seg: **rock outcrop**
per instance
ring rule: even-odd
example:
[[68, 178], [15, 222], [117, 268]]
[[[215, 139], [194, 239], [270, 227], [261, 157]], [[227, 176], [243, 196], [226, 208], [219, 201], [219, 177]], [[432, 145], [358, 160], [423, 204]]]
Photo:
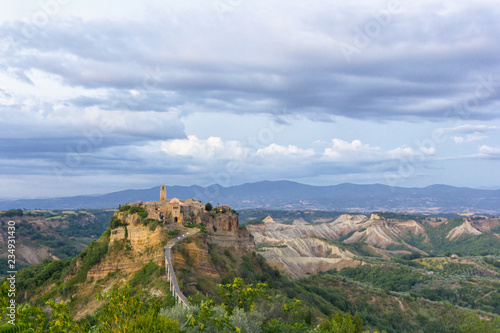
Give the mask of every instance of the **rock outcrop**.
[[265, 223], [258, 225], [251, 225], [247, 227], [250, 232], [254, 237], [256, 245], [260, 253], [276, 266], [281, 267], [288, 271], [292, 276], [301, 277], [321, 271], [357, 264], [353, 262], [354, 254], [329, 243], [323, 239], [353, 243], [362, 241], [371, 246], [373, 251], [382, 255], [387, 255], [391, 252], [385, 249], [390, 245], [401, 246], [406, 249], [398, 252], [415, 252], [426, 253], [412, 246], [404, 241], [408, 233], [415, 234], [426, 234], [423, 226], [414, 220], [402, 221], [389, 221], [376, 214], [372, 214], [370, 218], [361, 214], [345, 214], [340, 216], [332, 222], [310, 224], [301, 220], [296, 220], [291, 224], [283, 224], [275, 222], [271, 217], [266, 217]]
[[247, 229], [239, 227], [239, 223], [238, 214], [230, 211], [224, 212], [211, 212], [203, 215], [200, 222], [205, 226], [207, 233], [207, 242], [218, 245], [218, 246], [228, 248], [237, 248], [246, 251], [255, 251], [254, 242]]
[[108, 254], [100, 263], [90, 269], [87, 274], [88, 278], [100, 279], [112, 272], [119, 271], [126, 274], [135, 272], [139, 270], [145, 265], [152, 261], [160, 266], [164, 266], [164, 255], [163, 242], [166, 238], [166, 231], [161, 228], [157, 228], [153, 232], [147, 227], [140, 224], [131, 224], [126, 227], [119, 227], [111, 231]]
[[343, 215], [336, 220], [330, 223], [309, 224], [302, 221], [296, 221], [291, 225], [277, 223], [268, 218], [265, 224], [248, 226], [247, 228], [254, 237], [258, 250], [273, 266], [279, 267], [293, 277], [302, 277], [336, 268], [357, 265], [358, 263], [353, 260], [354, 254], [329, 243], [319, 238], [337, 239], [342, 231], [350, 230], [355, 225], [367, 219], [364, 215]]
[[255, 234], [256, 241], [259, 245], [259, 254], [261, 254], [272, 264], [286, 270], [291, 276], [300, 278], [323, 271], [332, 269], [358, 265], [352, 259], [355, 254], [316, 238], [307, 236], [294, 239], [283, 239], [278, 242], [270, 238], [259, 236]]
[[[391, 233], [387, 227], [385, 223], [378, 223], [374, 221], [369, 221], [366, 225], [366, 227], [359, 231], [357, 231], [350, 237], [344, 242], [349, 243], [353, 243], [358, 241], [363, 240], [368, 244], [374, 246], [385, 248], [391, 244], [400, 244], [389, 236]], [[379, 219], [375, 221], [380, 221]]]
[[472, 226], [470, 220], [466, 220], [463, 224], [459, 226], [452, 229], [448, 234], [446, 238], [450, 240], [450, 241], [453, 240], [461, 235], [465, 234], [478, 235], [482, 234], [482, 232]]
[[197, 242], [193, 241], [188, 243], [184, 243], [178, 246], [182, 246], [184, 252], [185, 250], [185, 256], [178, 248], [174, 248], [173, 254], [174, 260], [174, 265], [176, 270], [180, 270], [188, 266], [186, 262], [187, 258], [193, 261], [190, 265], [192, 266], [193, 270], [200, 274], [211, 277], [216, 278], [220, 278], [220, 274], [211, 263], [210, 259], [210, 255], [206, 246], [200, 246]]

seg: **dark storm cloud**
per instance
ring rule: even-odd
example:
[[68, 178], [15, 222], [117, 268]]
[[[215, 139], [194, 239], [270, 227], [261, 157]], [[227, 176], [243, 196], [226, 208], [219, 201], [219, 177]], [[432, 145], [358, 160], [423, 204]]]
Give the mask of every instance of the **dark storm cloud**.
[[[340, 115], [355, 118], [396, 119], [439, 119], [448, 109], [472, 96], [483, 78], [491, 75], [495, 84], [494, 90], [480, 100], [480, 106], [470, 116], [474, 119], [498, 118], [500, 70], [498, 66], [500, 58], [498, 10], [485, 3], [457, 5], [450, 9], [438, 4], [428, 4], [426, 8], [405, 11], [405, 5], [401, 3], [401, 12], [392, 16], [390, 24], [374, 37], [347, 61], [339, 46], [343, 42], [355, 47], [356, 31], [362, 31], [376, 20], [369, 14], [377, 15], [384, 7], [361, 11], [351, 7], [343, 10], [352, 17], [345, 15], [332, 5], [297, 15], [303, 20], [293, 24], [285, 20], [282, 26], [263, 22], [249, 30], [256, 14], [251, 12], [241, 13], [240, 20], [229, 27], [213, 19], [191, 23], [185, 26], [164, 18], [161, 11], [147, 23], [89, 21], [70, 19], [50, 25], [35, 38], [17, 43], [17, 48], [9, 52], [6, 62], [18, 71], [37, 69], [58, 75], [67, 85], [109, 89], [107, 96], [97, 98], [77, 97], [67, 102], [76, 106], [95, 105], [110, 109], [123, 89], [136, 89], [144, 93], [139, 103], [130, 103], [130, 110], [165, 110], [175, 106], [185, 112], [222, 110], [237, 113], [268, 112], [273, 108], [286, 108], [288, 112], [305, 114], [317, 120], [317, 114]], [[1, 27], [12, 35], [19, 35], [19, 23]], [[278, 11], [272, 15], [285, 15]]]

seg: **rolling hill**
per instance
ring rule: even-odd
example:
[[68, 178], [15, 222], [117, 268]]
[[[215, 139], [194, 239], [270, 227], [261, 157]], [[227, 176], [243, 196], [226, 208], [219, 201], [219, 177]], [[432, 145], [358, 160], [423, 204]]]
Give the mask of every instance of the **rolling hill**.
[[[253, 208], [308, 210], [312, 209], [317, 210], [360, 212], [375, 211], [416, 212], [448, 212], [494, 214], [500, 214], [500, 190], [487, 190], [466, 188], [443, 185], [434, 185], [422, 188], [411, 188], [393, 187], [381, 184], [365, 185], [358, 185], [349, 183], [327, 186], [315, 186], [286, 181], [263, 181], [227, 187], [216, 185], [211, 185], [207, 187], [195, 186], [168, 186], [168, 196], [182, 199], [195, 198], [203, 202], [224, 203], [236, 209]], [[94, 196], [80, 196], [45, 199], [26, 199], [10, 201], [0, 201], [0, 209], [24, 208], [29, 209], [63, 209], [116, 208], [120, 204], [127, 202], [158, 200], [159, 186], [148, 189], [136, 190], [127, 190]]]

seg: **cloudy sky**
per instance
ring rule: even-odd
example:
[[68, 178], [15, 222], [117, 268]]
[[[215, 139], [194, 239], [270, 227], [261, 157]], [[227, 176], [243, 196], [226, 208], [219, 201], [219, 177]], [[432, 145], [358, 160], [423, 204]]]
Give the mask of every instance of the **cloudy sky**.
[[481, 188], [500, 188], [500, 7], [497, 1], [394, 1], [186, 0], [114, 1], [52, 0], [0, 1], [0, 198], [26, 198], [105, 193], [130, 188], [146, 188], [165, 183], [171, 185], [206, 185], [217, 183], [226, 186], [263, 180], [287, 179], [310, 184], [375, 183], [407, 187], [421, 187], [436, 183]]

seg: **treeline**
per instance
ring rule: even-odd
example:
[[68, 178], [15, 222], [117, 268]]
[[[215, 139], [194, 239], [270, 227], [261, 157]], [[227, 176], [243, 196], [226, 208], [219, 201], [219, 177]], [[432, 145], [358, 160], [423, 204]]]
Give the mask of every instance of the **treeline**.
[[0, 216], [9, 217], [19, 216], [23, 216], [24, 213], [22, 209], [9, 209], [9, 210], [2, 212], [0, 212]]

